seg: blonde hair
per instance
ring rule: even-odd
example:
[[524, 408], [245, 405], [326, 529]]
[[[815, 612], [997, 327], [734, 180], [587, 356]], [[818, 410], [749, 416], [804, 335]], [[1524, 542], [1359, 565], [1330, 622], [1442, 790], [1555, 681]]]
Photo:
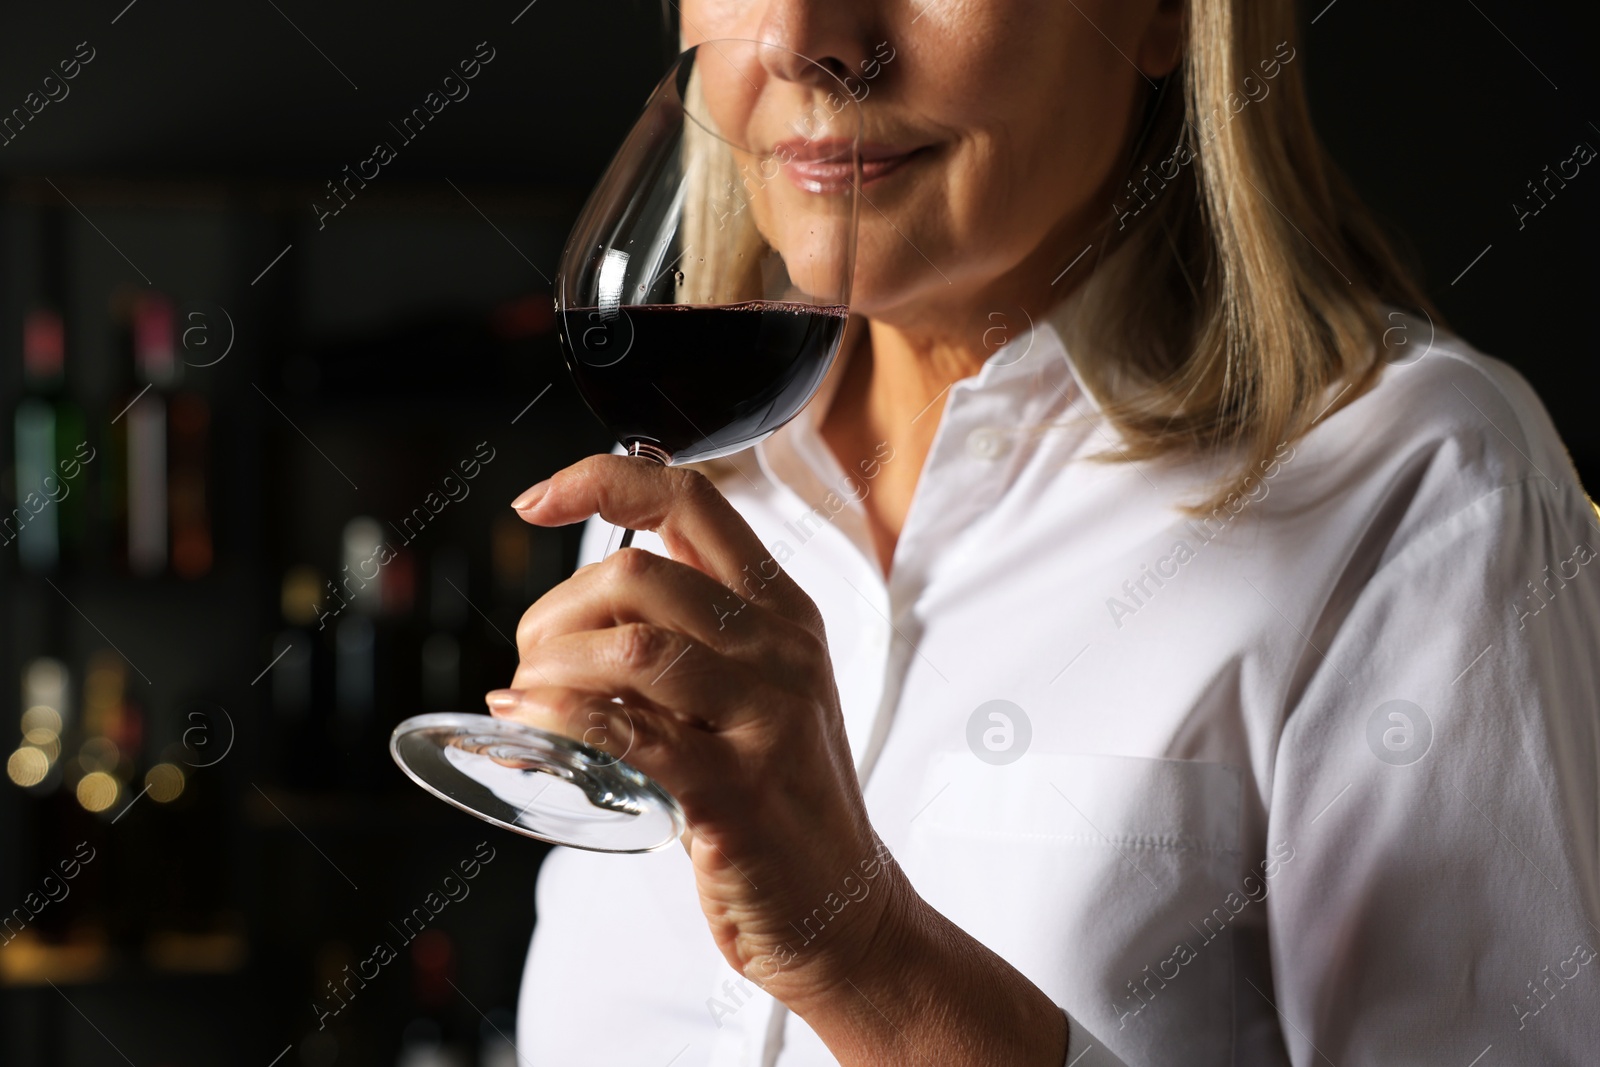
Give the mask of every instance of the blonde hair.
[[689, 304], [715, 302], [725, 294], [743, 291], [759, 292], [760, 262], [769, 247], [754, 222], [755, 213], [733, 150], [717, 131], [707, 127], [711, 115], [704, 98], [704, 82], [697, 68], [683, 90], [684, 109], [691, 118], [685, 122], [681, 163], [686, 172], [686, 190], [679, 233], [685, 257], [698, 259], [697, 269], [687, 270], [676, 288], [676, 300]]
[[[1372, 386], [1380, 371], [1387, 305], [1422, 311], [1442, 328], [1443, 320], [1325, 151], [1313, 130], [1295, 49], [1297, 35], [1292, 0], [1188, 0], [1184, 58], [1147, 104], [1146, 133], [1131, 149], [1128, 190], [1153, 194], [1130, 223], [1115, 210], [1098, 245], [1104, 259], [1084, 285], [1083, 304], [1094, 311], [1075, 319], [1068, 342], [1089, 387], [1124, 440], [1111, 459], [1141, 460], [1183, 452], [1230, 450], [1239, 464], [1194, 511], [1210, 510], [1280, 448]], [[1272, 85], [1255, 103], [1251, 87]]]

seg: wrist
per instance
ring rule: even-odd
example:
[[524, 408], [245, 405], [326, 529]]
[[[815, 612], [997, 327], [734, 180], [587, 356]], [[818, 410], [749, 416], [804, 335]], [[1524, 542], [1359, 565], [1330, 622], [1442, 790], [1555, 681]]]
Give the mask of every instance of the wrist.
[[878, 851], [881, 865], [849, 926], [839, 929], [836, 937], [808, 960], [803, 951], [797, 952], [792, 973], [797, 980], [773, 993], [801, 1018], [852, 1012], [858, 1008], [870, 1009], [871, 990], [895, 987], [906, 974], [914, 973], [926, 954], [923, 950], [930, 925], [925, 921], [930, 910], [882, 844]]
[[773, 993], [809, 1024], [843, 1066], [925, 1062], [976, 1067], [1002, 1063], [1024, 1067], [1060, 1067], [1069, 1044], [1068, 1022], [1064, 1011], [1013, 967], [947, 919], [921, 897], [897, 865], [887, 861], [879, 904], [870, 924], [852, 932], [852, 953], [817, 958], [820, 965], [808, 981]]

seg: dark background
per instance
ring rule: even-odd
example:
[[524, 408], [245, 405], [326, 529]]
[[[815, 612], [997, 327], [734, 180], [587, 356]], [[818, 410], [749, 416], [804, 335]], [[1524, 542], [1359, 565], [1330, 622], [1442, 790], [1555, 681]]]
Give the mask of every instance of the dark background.
[[[9, 9], [0, 19], [0, 114], [8, 113], [85, 40], [96, 57], [0, 154], [0, 500], [16, 502], [11, 416], [24, 395], [49, 391], [23, 379], [21, 322], [35, 307], [54, 306], [66, 323], [66, 382], [48, 401], [77, 409], [97, 457], [79, 481], [72, 550], [48, 572], [21, 567], [16, 545], [0, 547], [0, 721], [21, 722], [24, 670], [49, 656], [70, 676], [64, 747], [45, 781], [28, 789], [0, 780], [0, 917], [22, 902], [85, 841], [95, 857], [0, 955], [0, 1064], [307, 1064], [510, 1067], [512, 1018], [542, 848], [457, 813], [403, 781], [384, 751], [388, 728], [414, 711], [476, 703], [514, 668], [510, 635], [523, 607], [572, 568], [576, 533], [529, 530], [504, 505], [535, 479], [609, 442], [568, 385], [550, 329], [549, 280], [571, 219], [666, 62], [660, 10], [654, 2], [344, 3], [114, 0]], [[1567, 6], [1338, 0], [1302, 6], [1302, 64], [1323, 136], [1364, 195], [1410, 250], [1451, 326], [1521, 370], [1545, 399], [1589, 486], [1600, 476], [1600, 426], [1588, 415], [1600, 383], [1584, 315], [1600, 292], [1594, 238], [1600, 179], [1588, 166], [1520, 229], [1511, 203], [1581, 140], [1600, 147], [1589, 25]], [[131, 359], [129, 306], [148, 292], [165, 293], [181, 316], [183, 375], [138, 402], [207, 413], [200, 463], [212, 559], [200, 574], [132, 574], [117, 530], [126, 405], [144, 388]], [[385, 569], [385, 607], [309, 619], [292, 567], [336, 577], [346, 523], [361, 515], [396, 524], [483, 444], [495, 458], [404, 547], [405, 563]], [[104, 764], [123, 783], [112, 804], [93, 814], [78, 801], [88, 706], [113, 717], [124, 746]], [[483, 40], [496, 51], [463, 101], [451, 104], [410, 144], [389, 129]], [[391, 930], [483, 842], [495, 857], [409, 946]], [[310, 204], [384, 139], [399, 156], [320, 229]], [[400, 951], [322, 1030], [313, 1004], [336, 1007], [326, 988], [385, 939]], [[164, 761], [185, 772], [183, 793], [163, 803], [139, 794], [151, 766]], [[365, 670], [373, 685], [353, 696], [347, 680]]]

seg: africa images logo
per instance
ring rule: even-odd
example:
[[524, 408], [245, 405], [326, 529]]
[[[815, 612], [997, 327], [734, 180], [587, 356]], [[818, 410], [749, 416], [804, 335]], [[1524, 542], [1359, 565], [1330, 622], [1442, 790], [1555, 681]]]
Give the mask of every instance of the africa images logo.
[[1031, 720], [1020, 706], [1008, 700], [998, 699], [988, 701], [978, 706], [967, 720], [966, 735], [968, 747], [979, 760], [992, 765], [1001, 766], [1016, 762], [1025, 754], [1031, 742]]
[[1366, 725], [1366, 737], [1369, 748], [1380, 761], [1393, 766], [1407, 766], [1421, 760], [1431, 746], [1432, 734], [1431, 720], [1419, 706], [1409, 701], [1396, 699], [1378, 706], [1371, 714]]

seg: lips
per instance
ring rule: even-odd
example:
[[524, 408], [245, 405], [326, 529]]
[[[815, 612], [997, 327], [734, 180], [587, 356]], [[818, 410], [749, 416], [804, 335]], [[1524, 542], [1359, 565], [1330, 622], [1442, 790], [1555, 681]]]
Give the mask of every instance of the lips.
[[[852, 144], [849, 140], [835, 139], [791, 140], [774, 145], [773, 158], [788, 160], [783, 165], [783, 171], [796, 186], [805, 191], [815, 193], [838, 193], [848, 188], [854, 179], [855, 171], [850, 155]], [[860, 148], [862, 185], [869, 184], [899, 169], [924, 151], [923, 147], [905, 147], [865, 141]]]

